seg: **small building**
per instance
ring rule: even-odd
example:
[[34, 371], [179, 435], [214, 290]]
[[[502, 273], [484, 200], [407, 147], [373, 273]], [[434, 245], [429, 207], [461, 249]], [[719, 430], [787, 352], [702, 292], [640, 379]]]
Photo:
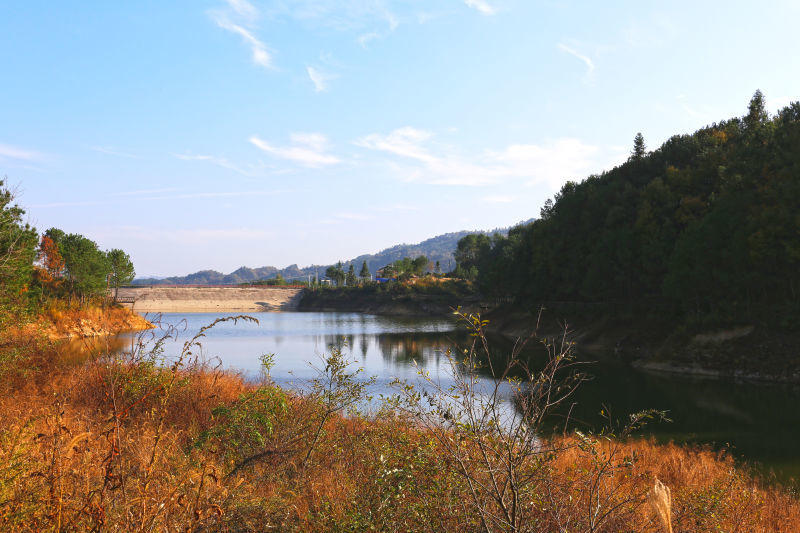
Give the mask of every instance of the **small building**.
[[394, 273], [394, 268], [391, 264], [380, 268], [376, 270], [375, 276], [376, 280], [381, 278], [385, 279], [391, 277]]

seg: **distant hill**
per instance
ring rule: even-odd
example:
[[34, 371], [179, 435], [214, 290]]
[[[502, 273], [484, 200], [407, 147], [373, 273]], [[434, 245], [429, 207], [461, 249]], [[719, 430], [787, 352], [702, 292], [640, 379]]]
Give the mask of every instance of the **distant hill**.
[[[308, 276], [323, 275], [329, 265], [313, 265], [301, 268], [296, 263], [281, 270], [273, 266], [265, 266], [257, 268], [242, 267], [228, 274], [212, 270], [204, 270], [183, 276], [160, 278], [143, 278], [134, 280], [133, 284], [152, 285], [166, 284], [173, 285], [197, 284], [202, 285], [218, 285], [237, 284], [273, 278], [279, 274], [287, 280], [306, 280]], [[383, 250], [375, 254], [364, 254], [352, 259], [342, 262], [346, 267], [352, 263], [355, 267], [357, 273], [360, 269], [365, 260], [372, 275], [378, 269], [399, 259], [424, 255], [432, 262], [439, 261], [442, 270], [447, 271], [455, 267], [453, 254], [460, 239], [475, 231], [459, 231], [436, 236], [416, 244], [399, 244]], [[506, 236], [509, 227], [480, 232], [490, 234], [499, 233]], [[526, 221], [519, 224], [525, 224], [531, 221]]]

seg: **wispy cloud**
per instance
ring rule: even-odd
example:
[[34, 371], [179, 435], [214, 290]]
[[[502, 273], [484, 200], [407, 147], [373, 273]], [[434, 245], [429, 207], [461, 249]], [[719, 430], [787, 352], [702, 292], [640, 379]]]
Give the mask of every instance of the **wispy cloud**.
[[260, 16], [258, 9], [246, 0], [226, 0], [226, 2], [235, 13], [252, 23], [254, 23]]
[[496, 9], [485, 0], [464, 0], [465, 4], [469, 7], [473, 8], [477, 10], [481, 13], [485, 15], [492, 15], [496, 13]]
[[562, 51], [573, 56], [578, 59], [585, 64], [586, 67], [585, 80], [590, 80], [593, 74], [595, 67], [593, 60], [588, 56], [565, 44], [560, 43], [556, 46]]
[[111, 147], [95, 146], [91, 146], [90, 149], [97, 152], [103, 153], [108, 155], [112, 155], [127, 158], [138, 159], [141, 157], [136, 155], [122, 151], [116, 149]]
[[400, 179], [440, 185], [479, 186], [497, 184], [513, 179], [529, 185], [542, 184], [558, 189], [566, 179], [576, 179], [600, 170], [602, 166], [616, 160], [617, 154], [583, 142], [577, 139], [565, 138], [541, 144], [513, 144], [499, 151], [485, 150], [481, 153], [469, 155], [448, 145], [436, 143], [432, 132], [405, 126], [386, 134], [371, 134], [356, 140], [355, 145], [371, 150], [390, 154], [395, 157], [387, 163]]
[[372, 41], [381, 37], [381, 34], [373, 31], [374, 32], [368, 32], [361, 35], [357, 38], [357, 42], [361, 47], [366, 49], [368, 44]]
[[209, 15], [218, 27], [239, 35], [250, 48], [253, 62], [265, 68], [273, 68], [272, 55], [268, 50], [266, 44], [255, 35], [255, 24], [260, 15], [258, 9], [246, 0], [226, 0], [228, 8], [209, 11]]
[[355, 33], [358, 44], [364, 48], [373, 39], [384, 37], [393, 32], [402, 24], [409, 20], [408, 16], [401, 16], [395, 11], [395, 7], [401, 8], [402, 3], [391, 0], [291, 0], [291, 2], [272, 2], [264, 10], [266, 16], [272, 20], [287, 19], [301, 22], [306, 26], [321, 27], [338, 31]]
[[338, 76], [334, 74], [325, 73], [319, 69], [312, 66], [306, 66], [307, 72], [310, 79], [314, 85], [316, 92], [323, 92], [328, 90], [328, 82], [337, 78]]
[[184, 154], [171, 154], [176, 158], [187, 161], [204, 161], [217, 166], [231, 170], [244, 176], [252, 177], [254, 175], [252, 171], [247, 171], [231, 162], [225, 158], [208, 155]]
[[43, 158], [43, 154], [33, 150], [12, 145], [0, 143], [0, 159], [11, 159], [32, 162]]
[[256, 136], [251, 136], [249, 141], [259, 149], [276, 157], [292, 161], [311, 168], [318, 168], [336, 164], [340, 162], [339, 158], [327, 152], [328, 146], [327, 138], [323, 135], [318, 133], [295, 133], [290, 136], [291, 146], [276, 146]]

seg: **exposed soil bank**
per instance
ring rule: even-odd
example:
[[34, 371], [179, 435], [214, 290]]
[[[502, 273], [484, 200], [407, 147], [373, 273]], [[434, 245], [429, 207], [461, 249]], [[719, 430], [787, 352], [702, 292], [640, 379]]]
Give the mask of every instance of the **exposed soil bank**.
[[160, 287], [150, 287], [124, 288], [119, 290], [119, 298], [133, 299], [133, 304], [129, 304], [136, 312], [198, 312], [221, 311], [284, 311], [296, 309], [303, 290], [299, 288], [275, 287]]
[[83, 309], [50, 310], [46, 311], [34, 322], [21, 326], [10, 332], [9, 338], [31, 338], [36, 336], [43, 335], [50, 340], [74, 339], [115, 335], [122, 332], [146, 330], [154, 327], [151, 323], [138, 314], [124, 307], [92, 307]]

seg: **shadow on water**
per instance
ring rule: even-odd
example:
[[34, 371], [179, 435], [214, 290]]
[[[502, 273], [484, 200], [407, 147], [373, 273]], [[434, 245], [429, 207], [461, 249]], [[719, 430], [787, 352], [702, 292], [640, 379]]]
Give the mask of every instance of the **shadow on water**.
[[[624, 425], [631, 414], [648, 409], [664, 411], [668, 420], [650, 422], [640, 433], [644, 436], [651, 436], [660, 442], [707, 444], [717, 449], [727, 448], [735, 457], [754, 463], [763, 473], [774, 474], [782, 483], [800, 479], [800, 409], [800, 390], [799, 386], [695, 378], [690, 376], [670, 375], [644, 372], [623, 364], [611, 356], [589, 360], [578, 356], [589, 364], [583, 367], [588, 379], [582, 383], [569, 403], [563, 406], [551, 420], [552, 430], [575, 429], [598, 431]], [[512, 347], [508, 340], [494, 338], [492, 342], [493, 356], [499, 363]], [[532, 365], [546, 355], [534, 344], [529, 346], [526, 354]]]

